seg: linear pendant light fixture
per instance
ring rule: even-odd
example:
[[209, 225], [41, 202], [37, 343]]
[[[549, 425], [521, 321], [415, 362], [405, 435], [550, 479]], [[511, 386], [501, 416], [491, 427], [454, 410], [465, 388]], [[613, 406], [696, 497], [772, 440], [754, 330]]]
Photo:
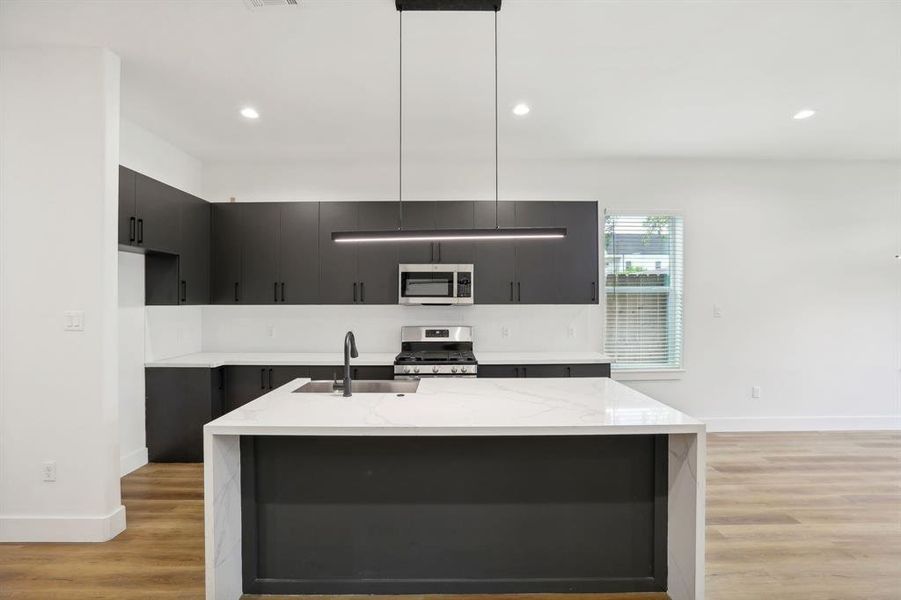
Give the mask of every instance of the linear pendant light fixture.
[[[499, 172], [498, 155], [498, 61], [497, 38], [497, 13], [500, 9], [501, 0], [395, 0], [399, 16], [399, 190], [398, 196], [399, 214], [399, 228], [391, 230], [349, 231], [334, 231], [331, 236], [334, 242], [348, 243], [397, 242], [415, 242], [481, 240], [558, 239], [566, 237], [567, 231], [565, 227], [500, 227], [498, 216], [499, 193], [498, 176]], [[403, 113], [402, 88], [403, 54], [402, 17], [404, 10], [490, 10], [494, 12], [495, 138], [495, 227], [474, 229], [403, 229], [402, 169], [403, 163], [402, 143], [403, 139], [402, 117]]]

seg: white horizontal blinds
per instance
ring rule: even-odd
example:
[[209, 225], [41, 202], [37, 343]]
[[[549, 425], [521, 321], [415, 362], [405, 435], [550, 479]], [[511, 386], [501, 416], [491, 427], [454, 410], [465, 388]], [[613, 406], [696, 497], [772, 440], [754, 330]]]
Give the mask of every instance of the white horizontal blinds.
[[683, 222], [680, 216], [655, 214], [607, 214], [605, 218], [606, 352], [612, 357], [615, 369], [657, 369], [680, 368], [682, 363]]

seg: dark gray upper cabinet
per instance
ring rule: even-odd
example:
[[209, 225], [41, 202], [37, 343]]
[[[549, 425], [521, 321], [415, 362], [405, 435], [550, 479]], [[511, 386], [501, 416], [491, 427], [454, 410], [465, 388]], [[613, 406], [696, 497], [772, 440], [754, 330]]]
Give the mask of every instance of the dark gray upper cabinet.
[[[556, 304], [559, 298], [556, 273], [556, 258], [563, 241], [556, 239], [526, 239], [516, 241], [516, 283], [515, 296], [517, 302], [533, 304]], [[557, 213], [556, 202], [516, 202], [516, 227], [548, 227], [562, 225], [562, 218]]]
[[567, 237], [556, 244], [556, 269], [558, 296], [556, 302], [568, 304], [586, 304], [598, 302], [598, 269], [599, 265], [598, 228], [597, 202], [553, 202], [559, 224], [567, 227]]
[[242, 255], [241, 304], [273, 304], [279, 302], [279, 275], [278, 271], [280, 239], [281, 203], [255, 203], [244, 205], [241, 235]]
[[212, 208], [212, 238], [211, 242], [212, 252], [211, 260], [212, 266], [211, 299], [213, 304], [236, 304], [241, 302], [242, 296], [241, 282], [242, 272], [242, 246], [244, 223], [244, 208], [249, 205], [229, 203], [213, 203]]
[[137, 172], [135, 189], [136, 207], [136, 245], [156, 251], [177, 254], [180, 246], [180, 232], [178, 218], [182, 192], [170, 186]]
[[[475, 202], [467, 201], [443, 201], [435, 203], [435, 212], [436, 216], [435, 225], [437, 229], [472, 229], [475, 225]], [[475, 244], [471, 241], [441, 241], [436, 244], [437, 258], [436, 262], [451, 264], [468, 264], [474, 262], [475, 252]]]
[[[429, 229], [436, 227], [436, 202], [428, 201], [426, 202], [405, 202], [402, 207], [403, 213], [403, 226], [404, 230]], [[416, 264], [424, 264], [437, 262], [435, 243], [430, 242], [404, 242], [399, 245], [399, 263]], [[395, 211], [400, 212], [395, 203]]]
[[320, 304], [351, 304], [359, 301], [359, 282], [356, 275], [357, 244], [333, 243], [331, 236], [333, 231], [351, 231], [357, 228], [358, 202], [330, 202], [320, 204], [319, 240], [320, 272]]
[[183, 193], [180, 211], [181, 244], [179, 251], [179, 272], [178, 293], [179, 303], [193, 305], [210, 304], [210, 247], [211, 207], [209, 203], [199, 198]]
[[136, 172], [120, 165], [119, 169], [118, 204], [118, 243], [124, 245], [132, 245], [136, 239], [136, 213], [135, 198]]
[[[515, 301], [516, 253], [514, 244], [506, 241], [484, 241], [473, 244], [474, 258], [474, 301], [478, 304], [507, 304]], [[495, 228], [495, 202], [474, 202], [474, 228]], [[502, 227], [509, 227], [515, 225], [515, 202], [501, 201], [497, 207], [497, 223]]]
[[319, 203], [311, 202], [298, 202], [296, 203], [283, 203], [281, 209], [281, 228], [279, 242], [279, 301], [290, 304], [315, 304], [319, 302]]
[[[357, 245], [357, 279], [359, 283], [359, 291], [358, 302], [365, 304], [398, 304], [398, 285], [399, 243], [383, 243]], [[397, 202], [359, 202], [357, 230], [392, 230], [398, 227], [399, 219]]]

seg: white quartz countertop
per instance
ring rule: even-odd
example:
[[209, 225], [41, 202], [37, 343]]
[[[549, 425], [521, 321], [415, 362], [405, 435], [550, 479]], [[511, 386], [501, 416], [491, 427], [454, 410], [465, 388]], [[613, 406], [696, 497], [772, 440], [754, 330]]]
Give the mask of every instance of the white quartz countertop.
[[357, 393], [346, 399], [340, 393], [316, 394], [292, 393], [308, 379], [297, 379], [207, 424], [204, 429], [207, 434], [218, 435], [592, 435], [682, 433], [704, 433], [703, 423], [609, 378], [545, 378], [495, 379], [432, 378], [421, 380], [418, 391], [401, 396], [391, 393]]
[[[225, 353], [214, 352], [190, 354], [147, 362], [146, 367], [186, 367], [215, 368], [228, 365], [273, 366], [327, 366], [344, 364], [342, 352], [326, 353], [279, 353], [247, 352]], [[478, 364], [493, 365], [564, 364], [586, 364], [611, 362], [608, 356], [596, 352], [476, 352]], [[392, 366], [397, 353], [364, 353], [352, 360], [352, 365], [361, 366]]]

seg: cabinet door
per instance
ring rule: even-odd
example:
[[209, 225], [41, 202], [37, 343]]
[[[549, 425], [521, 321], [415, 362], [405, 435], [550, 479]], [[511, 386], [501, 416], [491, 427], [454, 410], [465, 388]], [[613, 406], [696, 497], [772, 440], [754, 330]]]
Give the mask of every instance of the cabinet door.
[[[436, 219], [436, 202], [429, 201], [419, 202], [403, 202], [403, 217], [402, 222], [404, 230], [413, 229], [430, 229], [435, 227]], [[399, 263], [416, 264], [426, 264], [438, 261], [435, 244], [428, 242], [404, 242], [399, 245]]]
[[[514, 302], [516, 252], [515, 245], [512, 241], [494, 240], [473, 243], [474, 253], [473, 293], [475, 304], [508, 304]], [[474, 202], [475, 228], [495, 228], [495, 202]], [[498, 206], [498, 222], [501, 227], [509, 227], [515, 225], [515, 202], [500, 202]]]
[[278, 268], [280, 223], [281, 209], [279, 203], [249, 203], [244, 206], [242, 229], [242, 277], [241, 304], [275, 304], [279, 298], [279, 285]]
[[511, 365], [478, 365], [478, 378], [513, 378], [521, 376], [521, 369], [519, 366]]
[[358, 205], [363, 203], [349, 202], [329, 202], [320, 204], [319, 239], [320, 273], [320, 304], [352, 304], [359, 300], [359, 282], [357, 278], [357, 243], [333, 243], [331, 236], [334, 231], [351, 231], [357, 228]]
[[[516, 283], [515, 296], [517, 302], [532, 304], [556, 304], [559, 296], [557, 286], [556, 262], [555, 258], [563, 241], [558, 239], [519, 240], [515, 245], [516, 251]], [[556, 202], [529, 202], [516, 202], [516, 227], [546, 227], [562, 225], [561, 220], [554, 207]]]
[[261, 366], [228, 366], [226, 373], [226, 411], [230, 412], [265, 394], [269, 391], [269, 367]]
[[137, 173], [135, 189], [137, 223], [136, 228], [137, 245], [154, 251], [178, 254], [180, 242], [179, 219], [180, 191], [163, 183]]
[[[436, 202], [436, 229], [473, 229], [475, 222], [475, 202], [467, 201], [448, 201], [444, 202]], [[443, 241], [436, 244], [437, 248], [437, 262], [448, 264], [465, 264], [474, 263], [475, 247], [473, 241]]]
[[369, 380], [393, 380], [394, 376], [394, 371], [393, 366], [352, 366], [352, 379]]
[[544, 365], [527, 365], [521, 366], [521, 372], [523, 377], [542, 378], [569, 377], [572, 369], [567, 365], [559, 364], [546, 364]]
[[118, 244], [130, 245], [136, 241], [136, 228], [135, 195], [136, 173], [127, 167], [119, 166], [118, 203]]
[[611, 371], [610, 363], [597, 363], [593, 364], [575, 364], [571, 366], [571, 377], [610, 377]]
[[[383, 242], [362, 245], [357, 250], [357, 276], [360, 286], [358, 302], [368, 304], [398, 304], [398, 244]], [[358, 230], [391, 230], [398, 228], [398, 217], [397, 204], [390, 202], [359, 202]]]
[[309, 376], [312, 380], [321, 381], [325, 380], [332, 381], [343, 378], [343, 365], [335, 365], [333, 366], [313, 366], [309, 367]]
[[556, 302], [566, 304], [598, 304], [598, 260], [599, 256], [598, 239], [598, 214], [596, 202], [555, 202], [554, 207], [561, 225], [567, 227], [567, 237], [559, 242], [557, 250], [556, 266], [558, 297]]
[[270, 389], [274, 389], [286, 384], [291, 381], [298, 378], [306, 378], [310, 377], [310, 368], [305, 366], [276, 366], [269, 369], [268, 383]]
[[210, 303], [210, 243], [211, 209], [210, 204], [199, 198], [183, 193], [180, 210], [181, 218], [181, 247], [179, 253], [179, 283], [178, 296], [180, 304], [199, 305]]
[[298, 202], [296, 203], [283, 203], [281, 207], [281, 233], [279, 243], [279, 301], [290, 304], [315, 304], [319, 302], [319, 204], [314, 202]]
[[211, 301], [215, 304], [238, 304], [241, 300], [241, 294], [243, 210], [245, 205], [229, 203], [213, 203], [212, 208], [212, 239], [211, 243], [212, 253], [211, 259], [212, 267]]
[[146, 392], [145, 420], [148, 457], [151, 462], [203, 462], [203, 425], [215, 418], [213, 393], [215, 385], [212, 370], [205, 368], [149, 368], [145, 370]]

